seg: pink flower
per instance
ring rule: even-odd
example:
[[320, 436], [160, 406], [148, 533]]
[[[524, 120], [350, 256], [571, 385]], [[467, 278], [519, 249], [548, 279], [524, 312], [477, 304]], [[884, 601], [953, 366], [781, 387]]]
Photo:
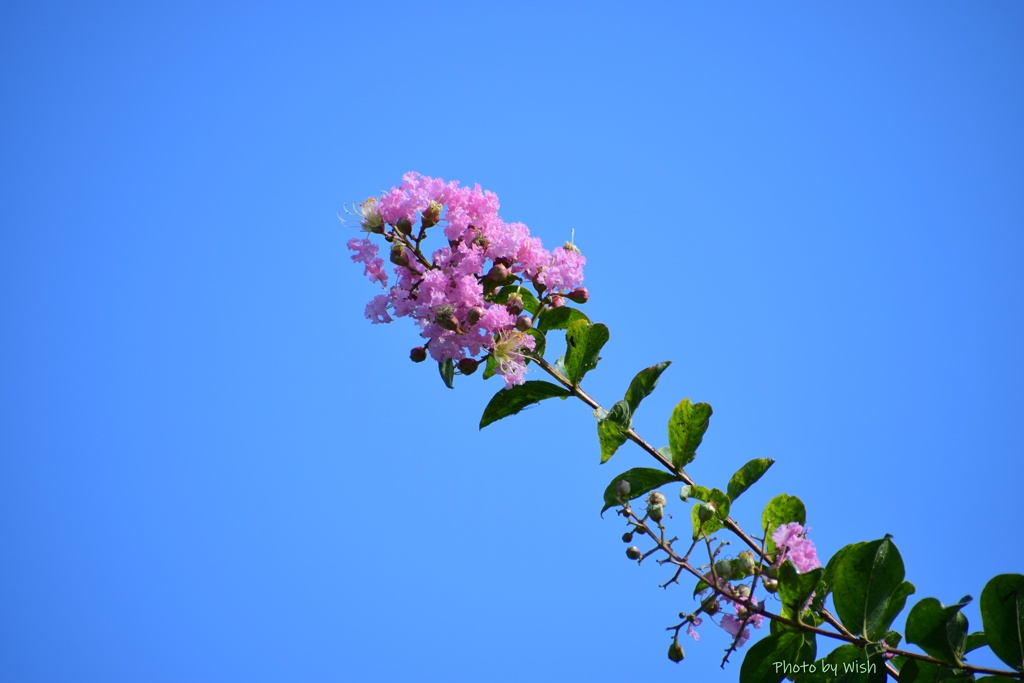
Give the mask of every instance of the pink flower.
[[702, 625], [702, 619], [698, 617], [693, 619], [692, 623], [688, 624], [686, 632], [690, 636], [696, 641], [700, 640], [699, 634], [694, 627], [698, 627]]
[[[735, 638], [739, 634], [743, 624], [742, 620], [736, 618], [732, 615], [727, 614], [722, 617], [721, 626], [725, 631]], [[737, 647], [741, 647], [749, 640], [750, 633], [749, 629], [744, 629], [737, 642]]]
[[[509, 282], [533, 287], [544, 306], [557, 307], [565, 304], [564, 296], [581, 283], [584, 258], [572, 244], [548, 252], [523, 223], [505, 223], [498, 214], [498, 196], [475, 185], [471, 188], [412, 172], [405, 174], [400, 185], [359, 205], [363, 228], [390, 241], [396, 283], [388, 289], [389, 279], [376, 245], [368, 239], [353, 238], [347, 242], [353, 261], [364, 264], [364, 276], [383, 286], [388, 293], [372, 298], [364, 314], [374, 323], [390, 323], [394, 317], [411, 317], [419, 328], [430, 356], [438, 361], [476, 359], [482, 354], [493, 356], [508, 388], [524, 382], [526, 355], [536, 347], [533, 337], [515, 330], [517, 316], [493, 300], [500, 288], [493, 285], [505, 275], [486, 281], [485, 273], [507, 273]], [[445, 241], [428, 256], [425, 249], [434, 233]], [[412, 226], [422, 218], [419, 229]]]
[[780, 566], [787, 559], [793, 562], [799, 572], [804, 573], [821, 566], [813, 542], [806, 538], [806, 530], [798, 523], [793, 522], [786, 524], [780, 525], [772, 535], [772, 539], [775, 543], [778, 550], [774, 566]]

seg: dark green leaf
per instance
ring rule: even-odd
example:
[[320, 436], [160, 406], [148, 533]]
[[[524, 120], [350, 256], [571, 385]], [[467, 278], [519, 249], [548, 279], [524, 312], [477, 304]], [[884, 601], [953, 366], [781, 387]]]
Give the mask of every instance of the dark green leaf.
[[[546, 347], [546, 338], [543, 332], [534, 328], [527, 331], [526, 333], [534, 338], [535, 342], [535, 349], [529, 354], [536, 357], [543, 357]], [[529, 359], [527, 358], [526, 362], [529, 363]]]
[[480, 422], [480, 429], [496, 421], [513, 414], [517, 413], [526, 407], [545, 399], [554, 397], [565, 398], [571, 395], [569, 391], [559, 386], [544, 381], [532, 380], [523, 384], [498, 391], [487, 405]]
[[974, 681], [973, 676], [965, 672], [930, 662], [925, 662], [920, 660], [910, 659], [900, 668], [900, 683], [965, 683]]
[[739, 677], [740, 683], [779, 683], [788, 675], [793, 675], [801, 671], [809, 671], [815, 656], [816, 648], [813, 634], [805, 634], [794, 632], [788, 632], [767, 636], [753, 645], [747, 653], [742, 664]]
[[769, 458], [757, 458], [748, 462], [733, 475], [728, 483], [727, 492], [731, 500], [734, 501], [763, 475], [776, 460]]
[[691, 497], [705, 502], [714, 503], [716, 510], [716, 516], [723, 520], [728, 517], [730, 509], [730, 501], [727, 495], [719, 489], [715, 488], [710, 489], [699, 485], [686, 485], [681, 488], [680, 497], [683, 501], [687, 501]]
[[487, 356], [483, 375], [483, 379], [488, 379], [497, 373], [498, 365], [493, 356], [489, 355]]
[[790, 619], [797, 619], [811, 598], [811, 594], [815, 591], [824, 572], [824, 568], [818, 568], [803, 574], [799, 573], [794, 565], [790, 560], [786, 560], [778, 570], [778, 594], [782, 601], [781, 615]]
[[895, 545], [887, 537], [877, 541], [854, 544], [843, 549], [829, 564], [828, 572], [832, 578], [833, 600], [841, 622], [856, 635], [875, 641], [883, 639], [894, 619], [905, 605], [907, 596], [914, 592], [913, 585], [903, 580], [905, 574], [903, 562]]
[[451, 358], [438, 363], [440, 374], [444, 383], [449, 389], [453, 389], [454, 367], [454, 362]]
[[494, 296], [493, 300], [495, 303], [506, 304], [513, 293], [518, 293], [522, 300], [526, 311], [535, 315], [540, 305], [534, 294], [524, 287], [516, 285], [509, 285], [504, 287]]
[[565, 358], [566, 375], [574, 387], [578, 386], [586, 373], [595, 368], [600, 358], [599, 353], [603, 345], [609, 340], [609, 332], [607, 327], [602, 323], [591, 324], [583, 320], [577, 320], [569, 324], [566, 334], [567, 348]]
[[981, 594], [980, 607], [984, 630], [988, 640], [989, 647], [1004, 662], [1018, 671], [1024, 671], [1024, 575], [1016, 574], [1003, 574], [995, 577], [987, 583]]
[[824, 660], [828, 667], [829, 680], [838, 683], [885, 683], [887, 677], [885, 663], [881, 656], [869, 658], [864, 651], [854, 645], [843, 645], [832, 652]]
[[765, 531], [767, 539], [767, 552], [772, 556], [776, 551], [776, 546], [771, 536], [781, 525], [795, 522], [805, 526], [806, 520], [806, 509], [804, 504], [798, 497], [783, 493], [776, 496], [768, 502], [762, 514], [762, 527]]
[[605, 504], [601, 511], [602, 516], [607, 509], [620, 505], [617, 493], [617, 483], [624, 479], [630, 483], [630, 492], [627, 497], [630, 500], [638, 498], [653, 490], [667, 483], [678, 480], [676, 476], [662, 470], [651, 468], [633, 468], [619, 475], [613, 479], [604, 492], [604, 500]]
[[988, 644], [986, 633], [979, 631], [968, 635], [966, 639], [964, 652], [968, 653]]
[[607, 462], [627, 439], [626, 434], [631, 422], [629, 405], [624, 401], [618, 401], [603, 419], [599, 419], [597, 425], [601, 454], [601, 464]]
[[625, 394], [625, 399], [634, 415], [642, 400], [652, 393], [656, 387], [659, 377], [663, 372], [671, 363], [671, 361], [665, 361], [641, 370], [632, 380]]
[[907, 641], [919, 646], [932, 657], [950, 665], [962, 665], [961, 658], [964, 652], [967, 630], [967, 620], [960, 610], [970, 602], [969, 598], [947, 608], [936, 598], [925, 598], [918, 602], [911, 610], [907, 618], [906, 627]]
[[709, 425], [709, 421], [713, 411], [710, 405], [706, 403], [691, 404], [690, 400], [686, 398], [675, 407], [669, 422], [668, 430], [672, 461], [677, 470], [692, 462], [698, 448]]
[[973, 680], [976, 683], [1019, 683], [1019, 679], [1000, 676], [984, 676]]
[[545, 309], [540, 315], [536, 323], [537, 328], [544, 332], [554, 329], [567, 329], [570, 323], [579, 320], [589, 322], [589, 318], [582, 312], [577, 309], [566, 306], [554, 309]]

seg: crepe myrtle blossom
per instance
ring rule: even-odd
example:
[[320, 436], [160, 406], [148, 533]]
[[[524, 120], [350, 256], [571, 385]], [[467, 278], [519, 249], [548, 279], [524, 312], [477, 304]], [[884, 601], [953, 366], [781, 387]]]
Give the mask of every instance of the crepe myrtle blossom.
[[806, 536], [808, 530], [798, 523], [793, 522], [779, 526], [772, 535], [772, 539], [779, 550], [773, 566], [779, 567], [787, 559], [793, 562], [798, 572], [803, 573], [821, 567], [814, 544]]
[[[454, 360], [464, 375], [476, 369], [476, 363], [492, 356], [498, 372], [505, 378], [506, 388], [525, 382], [525, 363], [536, 342], [529, 332], [531, 318], [522, 319], [523, 298], [504, 290], [510, 286], [531, 285], [541, 306], [552, 309], [564, 305], [566, 298], [582, 304], [589, 296], [582, 286], [585, 258], [571, 241], [549, 252], [523, 223], [507, 223], [498, 215], [499, 201], [494, 193], [410, 172], [403, 176], [403, 183], [378, 197], [370, 197], [349, 212], [367, 235], [347, 241], [354, 262], [364, 264], [364, 276], [383, 287], [386, 293], [375, 296], [366, 306], [365, 315], [374, 324], [390, 323], [395, 317], [412, 317], [426, 343], [410, 356], [422, 361], [427, 355], [439, 362]], [[376, 234], [389, 244], [395, 282], [391, 287], [377, 245], [370, 240]], [[436, 226], [441, 246], [428, 254], [424, 249], [427, 232]]]

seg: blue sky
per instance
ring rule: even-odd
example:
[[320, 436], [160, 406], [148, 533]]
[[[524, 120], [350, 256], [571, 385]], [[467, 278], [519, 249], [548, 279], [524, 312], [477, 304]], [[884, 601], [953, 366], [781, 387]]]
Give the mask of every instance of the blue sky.
[[[1023, 8], [1017, 3], [636, 3], [445, 5], [395, 2], [385, 8], [366, 3], [6, 3], [0, 10], [2, 158], [0, 460], [0, 596], [0, 679], [16, 683], [61, 681], [620, 680], [650, 676], [736, 681], [740, 657], [724, 672], [717, 668], [727, 637], [708, 623], [678, 668], [666, 659], [666, 626], [692, 605], [687, 588], [660, 590], [665, 571], [625, 560], [618, 519], [597, 516], [606, 482], [626, 468], [650, 464], [630, 445], [600, 467], [593, 418], [582, 404], [551, 402], [478, 432], [479, 415], [500, 381], [462, 378], [450, 392], [432, 367], [407, 361], [418, 337], [409, 321], [373, 327], [361, 315], [374, 290], [349, 259], [337, 210], [398, 183], [409, 169], [497, 191], [505, 220], [523, 221], [551, 248], [574, 236], [587, 259], [588, 314], [612, 330], [601, 364], [584, 385], [605, 406], [619, 398], [636, 370], [662, 360], [675, 361], [635, 420], [639, 431], [661, 446], [670, 409], [683, 396], [712, 403], [716, 412], [691, 474], [718, 487], [750, 457], [775, 457], [777, 465], [732, 511], [744, 525], [755, 525], [765, 500], [782, 491], [803, 497], [822, 557], [848, 543], [893, 534], [918, 593], [952, 603], [998, 573], [1024, 571], [1018, 535], [1024, 322]], [[682, 533], [688, 512], [667, 490]]]

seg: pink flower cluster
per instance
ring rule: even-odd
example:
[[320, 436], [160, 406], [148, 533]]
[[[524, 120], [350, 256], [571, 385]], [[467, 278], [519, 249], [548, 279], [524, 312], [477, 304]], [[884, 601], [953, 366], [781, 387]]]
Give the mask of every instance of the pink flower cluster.
[[[491, 192], [409, 172], [403, 176], [403, 182], [378, 198], [370, 198], [358, 208], [363, 228], [369, 233], [381, 234], [390, 243], [396, 283], [388, 289], [388, 276], [370, 238], [348, 240], [353, 261], [364, 264], [364, 275], [383, 286], [387, 293], [375, 296], [366, 307], [365, 316], [374, 323], [390, 323], [394, 317], [412, 317], [416, 322], [432, 359], [462, 361], [458, 367], [465, 373], [471, 372], [479, 355], [492, 355], [508, 387], [524, 382], [525, 354], [534, 349], [535, 339], [516, 328], [521, 306], [493, 301], [501, 286], [531, 283], [541, 301], [552, 308], [564, 304], [562, 297], [580, 291], [585, 259], [571, 243], [548, 252], [523, 223], [506, 223], [498, 216], [498, 197]], [[428, 257], [421, 251], [421, 241], [436, 224], [448, 242]], [[418, 231], [413, 227], [419, 220], [422, 226]]]
[[798, 572], [803, 573], [821, 567], [813, 542], [808, 539], [804, 527], [798, 523], [794, 522], [780, 525], [772, 535], [772, 539], [775, 543], [778, 550], [774, 566], [780, 566], [787, 559], [793, 562]]

